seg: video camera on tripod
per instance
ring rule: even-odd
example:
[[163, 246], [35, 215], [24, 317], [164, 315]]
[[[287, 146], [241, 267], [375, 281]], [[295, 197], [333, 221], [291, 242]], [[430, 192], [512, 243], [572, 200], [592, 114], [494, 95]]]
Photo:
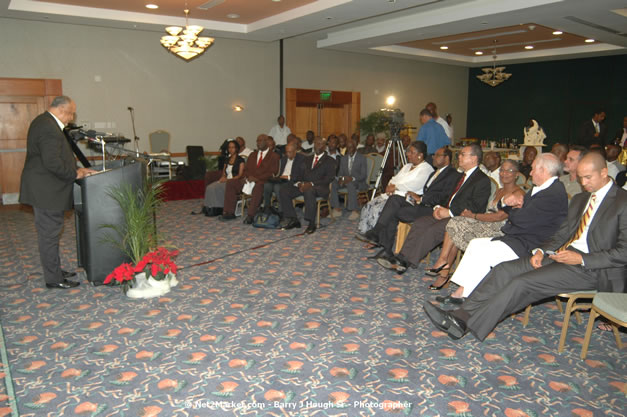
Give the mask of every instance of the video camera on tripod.
[[[386, 123], [390, 133], [390, 139], [387, 144], [386, 149], [377, 176], [375, 184], [375, 190], [378, 189], [381, 183], [383, 172], [391, 152], [394, 169], [395, 172], [408, 162], [407, 161], [404, 147], [400, 138], [400, 130], [405, 126], [404, 113], [399, 109], [382, 109], [381, 111], [387, 120]], [[371, 199], [375, 198], [375, 193], [373, 193]]]

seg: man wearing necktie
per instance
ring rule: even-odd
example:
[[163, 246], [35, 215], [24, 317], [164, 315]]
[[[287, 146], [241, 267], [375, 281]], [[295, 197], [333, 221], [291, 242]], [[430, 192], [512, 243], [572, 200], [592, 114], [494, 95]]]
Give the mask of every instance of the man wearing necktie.
[[603, 147], [607, 129], [604, 123], [603, 123], [606, 117], [605, 111], [601, 110], [594, 111], [593, 117], [582, 124], [579, 134], [579, 144], [580, 144], [589, 148], [591, 144], [597, 144]]
[[314, 155], [307, 156], [304, 161], [305, 166], [302, 180], [295, 183], [286, 183], [281, 187], [279, 195], [280, 209], [284, 216], [282, 229], [286, 230], [294, 228], [300, 228], [301, 224], [298, 220], [292, 201], [295, 197], [304, 196], [305, 204], [304, 217], [309, 223], [305, 233], [310, 234], [315, 232], [316, 228], [316, 215], [317, 197], [328, 198], [329, 194], [329, 185], [335, 176], [336, 168], [334, 159], [326, 154], [324, 150], [325, 144], [321, 137], [314, 138]]
[[597, 153], [589, 153], [579, 162], [577, 173], [584, 192], [575, 195], [570, 202], [567, 219], [549, 241], [532, 251], [532, 256], [500, 264], [492, 269], [458, 310], [446, 312], [426, 302], [424, 310], [435, 326], [454, 339], [461, 338], [468, 330], [482, 342], [500, 321], [530, 304], [563, 293], [592, 290], [607, 292], [625, 292], [627, 285], [627, 191], [618, 188], [608, 177], [605, 159]]
[[331, 190], [331, 206], [334, 210], [334, 215], [341, 216], [342, 210], [339, 198], [339, 191], [341, 186], [346, 191], [347, 205], [347, 209], [351, 211], [350, 220], [358, 220], [360, 211], [358, 196], [359, 191], [367, 190], [367, 161], [365, 156], [356, 151], [356, 140], [352, 138], [347, 140], [346, 153], [340, 161], [338, 176], [332, 183]]

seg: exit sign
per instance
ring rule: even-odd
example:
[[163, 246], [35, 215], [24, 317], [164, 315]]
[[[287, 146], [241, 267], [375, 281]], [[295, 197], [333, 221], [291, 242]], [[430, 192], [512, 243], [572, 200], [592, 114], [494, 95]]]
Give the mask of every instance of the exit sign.
[[320, 100], [323, 101], [330, 101], [332, 96], [332, 92], [330, 91], [320, 91]]

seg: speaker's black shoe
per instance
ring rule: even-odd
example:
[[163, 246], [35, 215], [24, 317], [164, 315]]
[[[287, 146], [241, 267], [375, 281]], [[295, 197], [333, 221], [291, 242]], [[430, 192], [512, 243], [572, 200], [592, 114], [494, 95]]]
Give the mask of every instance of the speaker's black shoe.
[[311, 234], [315, 232], [316, 230], [316, 226], [313, 222], [309, 224], [305, 231], [306, 234]]
[[300, 228], [301, 226], [300, 222], [296, 219], [290, 219], [282, 228], [282, 230], [289, 230], [295, 228]]
[[220, 220], [226, 221], [235, 219], [237, 217], [234, 214], [230, 213], [224, 213], [220, 218]]
[[72, 272], [63, 270], [61, 270], [63, 278], [69, 278], [75, 276], [76, 276], [76, 272]]
[[79, 282], [71, 281], [64, 279], [63, 281], [56, 283], [46, 283], [46, 287], [48, 288], [55, 289], [68, 289], [76, 287], [80, 285], [80, 283]]
[[372, 259], [377, 260], [382, 257], [385, 256], [386, 256], [386, 250], [384, 249], [382, 249], [374, 255], [372, 256], [367, 257], [367, 259]]
[[246, 217], [243, 222], [245, 224], [252, 224], [253, 222], [253, 217], [251, 216], [246, 216]]
[[440, 296], [435, 296], [435, 300], [443, 304], [448, 304], [459, 305], [463, 304], [464, 300], [464, 298], [459, 298], [453, 297], [450, 295], [444, 297]]
[[423, 309], [429, 318], [438, 329], [448, 334], [450, 338], [456, 340], [461, 338], [466, 334], [467, 330], [466, 323], [456, 318], [449, 312], [443, 310], [427, 302], [427, 303], [423, 305]]
[[372, 244], [373, 245], [379, 246], [380, 245], [378, 239], [378, 234], [372, 230], [370, 230], [365, 233], [356, 233], [355, 238], [361, 241]]

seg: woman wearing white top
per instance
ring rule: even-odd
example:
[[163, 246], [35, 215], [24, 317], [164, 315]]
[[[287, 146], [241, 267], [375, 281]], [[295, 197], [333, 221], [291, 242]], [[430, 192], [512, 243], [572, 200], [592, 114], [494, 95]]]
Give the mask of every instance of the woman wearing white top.
[[207, 186], [205, 191], [204, 204], [202, 211], [206, 216], [212, 217], [221, 215], [224, 205], [224, 200], [226, 184], [227, 179], [236, 178], [240, 178], [244, 173], [244, 169], [245, 163], [243, 158], [238, 155], [240, 147], [238, 142], [234, 141], [229, 141], [228, 146], [228, 150], [229, 156], [225, 165], [222, 176], [219, 180], [212, 183]]
[[429, 176], [434, 170], [432, 166], [424, 160], [427, 154], [427, 148], [425, 143], [421, 141], [416, 141], [409, 146], [406, 152], [408, 162], [389, 182], [384, 193], [378, 196], [366, 204], [362, 209], [358, 229], [360, 233], [365, 233], [374, 227], [385, 204], [389, 196], [394, 195], [398, 195], [404, 197], [409, 190], [422, 195], [424, 186]]

